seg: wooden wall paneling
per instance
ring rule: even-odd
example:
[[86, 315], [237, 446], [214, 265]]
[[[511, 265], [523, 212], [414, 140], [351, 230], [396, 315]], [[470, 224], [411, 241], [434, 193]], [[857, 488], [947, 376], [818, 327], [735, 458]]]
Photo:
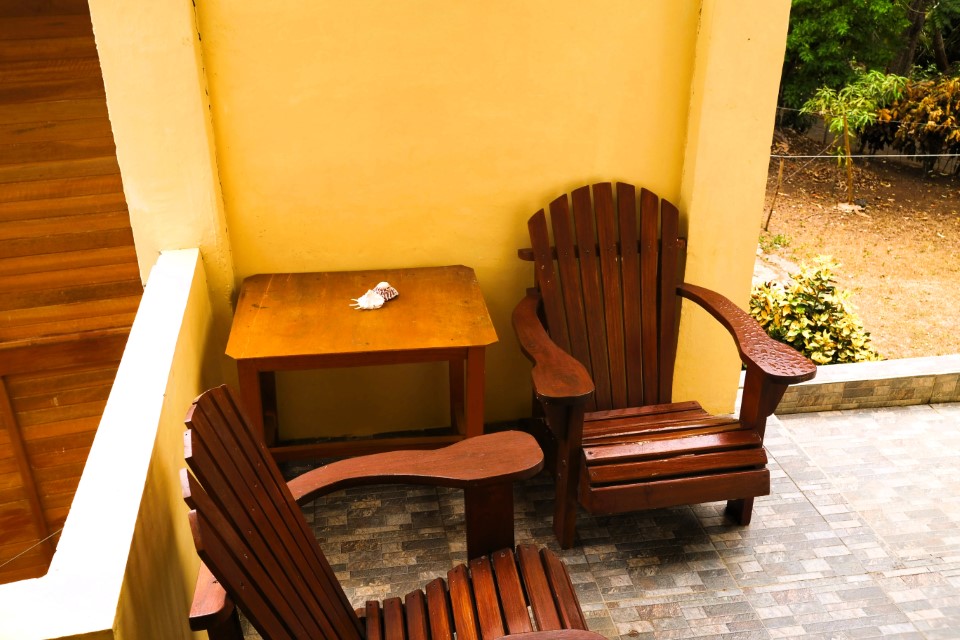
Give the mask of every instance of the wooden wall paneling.
[[[58, 530], [67, 514], [106, 401], [143, 290], [104, 95], [102, 79], [86, 0], [0, 0], [0, 383], [0, 564]], [[0, 569], [0, 583], [44, 574], [55, 546], [56, 535]]]
[[116, 212], [127, 212], [125, 200], [121, 192], [110, 193], [6, 202], [0, 203], [0, 223], [6, 223], [53, 219], [61, 219], [72, 216]]
[[53, 16], [68, 16], [77, 15], [86, 17], [86, 22], [89, 26], [89, 12], [87, 0], [34, 0], [29, 2], [22, 0], [0, 0], [0, 17]]
[[[42, 102], [25, 105], [17, 103], [13, 104], [0, 104], [0, 121], [7, 128], [3, 130], [11, 137], [1, 139], [14, 142], [20, 134], [29, 136], [30, 131], [40, 128], [48, 128], [63, 123], [78, 121], [90, 122], [97, 121], [101, 122], [106, 121], [109, 127], [108, 112], [104, 100], [93, 98], [64, 101]], [[90, 137], [88, 134], [80, 137]]]
[[[129, 217], [127, 211], [110, 211], [108, 212], [89, 212], [81, 216], [48, 217], [44, 216], [34, 219], [18, 220], [10, 222], [0, 222], [0, 241], [29, 238], [34, 239], [40, 239], [50, 242], [55, 246], [59, 236], [70, 235], [78, 233], [87, 234], [118, 230], [129, 230]], [[80, 224], [83, 229], [76, 229]]]
[[19, 182], [27, 182], [54, 178], [95, 176], [114, 174], [120, 172], [115, 157], [95, 157], [64, 161], [48, 161], [31, 163], [19, 165], [6, 165], [0, 166], [0, 183]]
[[[6, 514], [0, 511], [0, 524], [5, 520], [12, 520], [13, 527], [2, 525], [3, 530], [31, 527], [38, 541], [46, 539], [49, 533], [46, 518], [27, 452], [6, 387], [4, 379], [0, 377], [0, 418], [9, 439], [9, 446], [17, 463], [24, 499], [10, 504], [14, 507], [7, 507]], [[48, 540], [41, 543], [48, 562], [55, 550]], [[18, 519], [17, 514], [22, 514]]]
[[0, 40], [51, 38], [76, 37], [86, 36], [90, 28], [89, 21], [87, 15], [31, 15], [13, 16], [0, 14], [3, 19], [0, 23]]

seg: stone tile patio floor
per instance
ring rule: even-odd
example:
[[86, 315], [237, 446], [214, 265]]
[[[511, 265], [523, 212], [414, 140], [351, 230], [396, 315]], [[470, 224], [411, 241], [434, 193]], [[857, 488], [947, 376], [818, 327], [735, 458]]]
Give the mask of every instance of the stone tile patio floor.
[[[562, 553], [577, 588], [590, 628], [611, 638], [960, 638], [960, 403], [787, 415], [771, 421], [766, 439], [773, 494], [757, 500], [752, 525], [744, 528], [723, 521], [723, 502], [597, 518], [579, 514], [577, 547]], [[304, 507], [353, 604], [412, 591], [465, 559], [462, 526], [462, 502], [458, 492], [405, 486], [367, 488], [338, 493]], [[550, 530], [551, 486], [544, 474], [516, 486], [517, 540], [558, 548]]]

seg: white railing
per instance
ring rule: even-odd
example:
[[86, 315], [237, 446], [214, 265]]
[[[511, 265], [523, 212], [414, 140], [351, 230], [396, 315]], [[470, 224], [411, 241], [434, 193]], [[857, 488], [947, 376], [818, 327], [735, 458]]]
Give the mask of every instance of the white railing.
[[211, 313], [206, 281], [197, 249], [163, 253], [151, 273], [119, 369], [48, 573], [40, 578], [0, 585], [0, 639], [97, 638], [191, 638], [186, 619], [197, 561], [188, 529], [177, 474], [183, 463], [182, 436], [184, 414], [192, 399], [202, 390], [201, 368], [210, 346]]

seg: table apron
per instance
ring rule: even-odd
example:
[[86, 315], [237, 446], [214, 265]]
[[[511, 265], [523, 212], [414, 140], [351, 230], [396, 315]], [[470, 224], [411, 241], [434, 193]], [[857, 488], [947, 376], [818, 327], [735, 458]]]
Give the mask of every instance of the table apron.
[[459, 347], [453, 348], [346, 354], [320, 354], [244, 359], [238, 359], [238, 365], [252, 368], [258, 371], [277, 371], [348, 367], [461, 360], [466, 361], [469, 351], [478, 347]]

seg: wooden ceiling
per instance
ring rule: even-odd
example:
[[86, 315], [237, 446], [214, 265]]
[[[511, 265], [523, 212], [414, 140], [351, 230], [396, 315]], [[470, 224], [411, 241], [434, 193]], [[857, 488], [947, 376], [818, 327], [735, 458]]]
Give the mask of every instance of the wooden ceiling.
[[132, 235], [107, 110], [100, 68], [86, 0], [0, 0], [0, 583], [44, 575], [70, 505], [142, 293]]

